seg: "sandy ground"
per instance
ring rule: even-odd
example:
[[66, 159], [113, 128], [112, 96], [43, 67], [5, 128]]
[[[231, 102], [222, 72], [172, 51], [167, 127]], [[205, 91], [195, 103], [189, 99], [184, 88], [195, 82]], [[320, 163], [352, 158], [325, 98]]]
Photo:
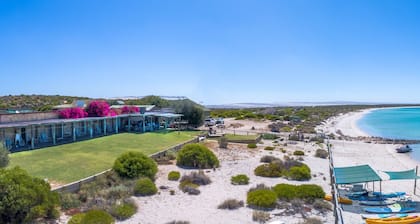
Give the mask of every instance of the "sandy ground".
[[[411, 159], [408, 154], [402, 154], [396, 153], [395, 148], [400, 145], [366, 143], [358, 141], [331, 140], [334, 162], [334, 166], [338, 167], [347, 166], [369, 164], [384, 179], [388, 179], [387, 175], [380, 171], [401, 171], [415, 168], [420, 163]], [[330, 119], [323, 125], [318, 128], [327, 133], [336, 133], [337, 130], [341, 130], [343, 134], [354, 137], [367, 135], [357, 128], [356, 123], [364, 114], [369, 112], [371, 110], [364, 110], [359, 112], [354, 112]], [[404, 191], [408, 193], [411, 198], [416, 201], [420, 201], [420, 187], [417, 187], [417, 195], [413, 195], [414, 180], [400, 180], [396, 181], [382, 181], [382, 190], [386, 192]], [[343, 213], [345, 223], [365, 223], [360, 219], [360, 214], [354, 212], [346, 211]], [[373, 184], [369, 183], [368, 189], [373, 190]], [[379, 183], [376, 183], [375, 190], [379, 190]]]
[[[171, 181], [167, 181], [167, 174], [173, 170], [177, 170], [184, 174], [189, 174], [192, 170], [182, 169], [174, 165], [160, 165], [156, 182], [157, 186], [169, 186], [168, 190], [160, 190], [159, 194], [149, 197], [134, 197], [139, 207], [138, 213], [133, 216], [132, 218], [120, 223], [129, 224], [154, 224], [165, 223], [176, 220], [181, 220], [188, 221], [192, 224], [198, 223], [209, 224], [218, 224], [227, 223], [232, 224], [239, 223], [243, 224], [252, 223], [252, 209], [245, 207], [232, 211], [217, 209], [217, 206], [225, 200], [229, 198], [246, 201], [246, 194], [249, 189], [257, 184], [263, 183], [269, 186], [273, 186], [279, 183], [304, 184], [310, 183], [320, 185], [324, 188], [326, 192], [330, 191], [328, 172], [328, 160], [314, 157], [315, 150], [320, 146], [308, 143], [301, 143], [284, 147], [287, 150], [286, 154], [291, 154], [295, 149], [304, 150], [307, 155], [304, 156], [304, 163], [311, 167], [312, 171], [316, 176], [309, 181], [288, 181], [283, 178], [267, 178], [255, 176], [253, 172], [254, 168], [261, 164], [259, 161], [262, 155], [273, 155], [282, 158], [285, 154], [280, 151], [278, 146], [273, 152], [263, 150], [264, 146], [268, 145], [272, 145], [272, 141], [265, 141], [264, 144], [259, 144], [258, 149], [247, 149], [245, 144], [229, 144], [229, 149], [219, 149], [216, 142], [207, 142], [208, 146], [216, 153], [221, 163], [221, 167], [215, 170], [205, 170], [213, 182], [209, 185], [199, 187], [201, 194], [196, 196], [189, 195], [184, 193], [178, 189], [179, 182]], [[280, 220], [286, 223], [298, 223], [303, 221], [300, 214], [292, 216], [274, 216], [283, 210], [276, 209], [270, 212], [272, 220]], [[245, 174], [250, 177], [250, 184], [235, 186], [230, 183], [230, 177], [239, 174]], [[333, 223], [334, 218], [332, 212], [325, 214], [320, 214], [313, 210], [309, 217], [318, 216], [326, 223]], [[169, 190], [175, 190], [175, 195], [170, 195]]]

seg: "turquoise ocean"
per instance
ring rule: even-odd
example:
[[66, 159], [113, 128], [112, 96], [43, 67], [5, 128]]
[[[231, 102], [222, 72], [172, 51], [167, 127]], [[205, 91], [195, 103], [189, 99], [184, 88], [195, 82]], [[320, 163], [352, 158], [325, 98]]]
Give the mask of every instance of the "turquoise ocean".
[[[368, 113], [361, 118], [357, 121], [357, 125], [361, 130], [370, 135], [373, 136], [395, 139], [420, 140], [420, 107], [406, 107], [402, 108], [396, 108], [380, 109], [374, 110]], [[412, 152], [408, 153], [410, 157], [420, 162], [420, 144], [413, 145], [409, 145], [413, 148]]]

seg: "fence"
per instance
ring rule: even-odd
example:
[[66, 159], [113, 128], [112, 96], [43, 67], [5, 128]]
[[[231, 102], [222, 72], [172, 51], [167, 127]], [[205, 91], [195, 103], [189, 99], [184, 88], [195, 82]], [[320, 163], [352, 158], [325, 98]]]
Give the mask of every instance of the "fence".
[[338, 192], [337, 185], [335, 181], [334, 162], [333, 161], [331, 146], [328, 140], [327, 143], [327, 147], [329, 155], [329, 167], [331, 184], [332, 190], [331, 188], [332, 197], [332, 201], [334, 209], [333, 208], [335, 220], [335, 224], [344, 224], [344, 221], [342, 215], [342, 210], [339, 204], [339, 197]]
[[[63, 193], [72, 193], [80, 190], [80, 187], [84, 184], [86, 184], [94, 181], [99, 177], [104, 176], [108, 173], [113, 169], [109, 169], [104, 171], [88, 177], [82, 179], [62, 186], [52, 189], [52, 191]], [[160, 151], [149, 156], [150, 157], [154, 159], [162, 157], [164, 157], [168, 151], [179, 151], [184, 145], [192, 143], [195, 143], [199, 141], [199, 137], [195, 137], [194, 139], [184, 142], [164, 150]]]

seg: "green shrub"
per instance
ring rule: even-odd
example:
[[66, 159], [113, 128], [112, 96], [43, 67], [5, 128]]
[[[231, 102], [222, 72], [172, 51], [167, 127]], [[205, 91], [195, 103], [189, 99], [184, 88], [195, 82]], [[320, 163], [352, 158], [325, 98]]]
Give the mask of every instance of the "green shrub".
[[257, 145], [255, 143], [251, 143], [247, 145], [247, 147], [253, 149], [253, 148], [257, 148]]
[[255, 168], [254, 173], [256, 176], [269, 177], [281, 177], [283, 174], [284, 169], [283, 164], [281, 160], [275, 160], [268, 164], [263, 164]]
[[68, 220], [67, 224], [81, 224], [81, 222], [85, 215], [84, 213], [78, 213], [80, 214], [73, 215], [69, 221]]
[[266, 140], [272, 140], [277, 139], [277, 135], [268, 133], [264, 133], [263, 135], [262, 133], [262, 138]]
[[7, 149], [1, 145], [0, 146], [0, 168], [4, 168], [4, 167], [8, 166], [9, 162], [9, 153], [8, 149]]
[[50, 191], [50, 185], [42, 179], [32, 177], [24, 170], [18, 167], [10, 169], [0, 169], [0, 220], [4, 223], [29, 223], [33, 220], [40, 218], [57, 218], [59, 214], [56, 208], [59, 206], [59, 197], [57, 193]]
[[298, 156], [303, 156], [305, 153], [304, 152], [300, 150], [295, 150], [297, 151], [294, 151], [293, 155]]
[[127, 219], [131, 217], [135, 214], [137, 210], [137, 206], [132, 202], [130, 203], [124, 202], [123, 204], [117, 205], [113, 207], [111, 213], [115, 218], [119, 220], [123, 220]]
[[80, 202], [79, 197], [77, 194], [67, 193], [63, 193], [59, 195], [61, 208], [65, 210], [67, 210], [73, 208], [78, 208], [81, 204], [81, 200]]
[[328, 152], [326, 150], [322, 149], [317, 149], [315, 155], [315, 157], [324, 158], [324, 159], [328, 157]]
[[286, 153], [287, 152], [284, 148], [280, 148], [280, 150], [282, 153]]
[[247, 195], [247, 203], [250, 207], [263, 208], [274, 208], [276, 204], [277, 198], [277, 197], [276, 193], [271, 190], [263, 189], [259, 190], [257, 190], [248, 192]]
[[219, 167], [219, 161], [213, 152], [203, 145], [199, 144], [187, 144], [178, 152], [177, 161], [177, 165], [180, 166], [188, 167], [193, 168], [201, 168], [199, 169], [212, 168]]
[[180, 172], [176, 171], [172, 171], [168, 173], [168, 180], [174, 181], [178, 181], [181, 175], [180, 176]]
[[86, 212], [80, 223], [81, 224], [111, 224], [115, 223], [114, 219], [111, 215], [104, 211], [100, 210], [91, 210], [87, 212]]
[[301, 166], [297, 166], [291, 167], [287, 173], [287, 176], [289, 179], [301, 181], [308, 180], [312, 179], [311, 178], [311, 173], [310, 169], [307, 165], [303, 165]]
[[325, 193], [321, 187], [317, 185], [309, 184], [299, 185], [281, 184], [277, 184], [272, 188], [273, 190], [276, 194], [279, 199], [290, 201], [293, 199], [303, 199], [311, 202], [315, 200], [316, 199], [322, 199], [325, 197]]
[[308, 201], [312, 201], [318, 198], [318, 199], [322, 199], [325, 197], [325, 193], [323, 189], [320, 186], [312, 184], [306, 184], [298, 186], [297, 191], [297, 197]]
[[295, 185], [285, 184], [277, 184], [272, 188], [273, 190], [276, 194], [278, 198], [284, 200], [289, 201], [297, 197], [297, 188]]
[[281, 160], [280, 159], [274, 156], [266, 155], [264, 156], [260, 159], [260, 162], [265, 163], [270, 163], [277, 160]]
[[134, 194], [137, 196], [148, 196], [153, 195], [157, 193], [157, 189], [154, 183], [148, 178], [140, 178], [136, 183], [134, 189]]
[[231, 183], [234, 185], [247, 185], [249, 182], [249, 177], [247, 175], [243, 174], [238, 174], [240, 175], [232, 176], [231, 179]]
[[133, 178], [142, 177], [147, 177], [151, 179], [154, 179], [157, 172], [157, 165], [155, 161], [142, 153], [138, 152], [127, 152], [118, 157], [115, 162], [113, 168], [121, 177]]
[[262, 183], [263, 184], [257, 184], [256, 186], [249, 189], [248, 192], [259, 190], [265, 189], [266, 190], [270, 190], [271, 188]]
[[244, 202], [242, 201], [241, 201], [234, 199], [228, 199], [226, 200], [218, 206], [218, 209], [227, 209], [232, 210], [237, 209], [244, 206]]
[[273, 151], [275, 148], [276, 147], [268, 146], [264, 148], [264, 150], [271, 151]]

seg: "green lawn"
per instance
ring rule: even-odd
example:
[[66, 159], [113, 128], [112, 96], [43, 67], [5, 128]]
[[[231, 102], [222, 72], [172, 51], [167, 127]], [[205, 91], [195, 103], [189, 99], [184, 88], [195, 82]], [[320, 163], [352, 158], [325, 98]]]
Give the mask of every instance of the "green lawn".
[[199, 133], [197, 132], [155, 132], [151, 133], [139, 134], [125, 133], [103, 137], [74, 143], [35, 150], [10, 154], [11, 159], [9, 167], [18, 166], [26, 170], [32, 175], [43, 178], [63, 184], [72, 182], [89, 176], [111, 168], [116, 158], [124, 152], [129, 151], [138, 151], [149, 155], [177, 144], [191, 139]]
[[226, 134], [225, 137], [229, 140], [254, 140], [259, 136], [255, 135], [241, 135], [235, 134], [237, 135], [231, 134]]

